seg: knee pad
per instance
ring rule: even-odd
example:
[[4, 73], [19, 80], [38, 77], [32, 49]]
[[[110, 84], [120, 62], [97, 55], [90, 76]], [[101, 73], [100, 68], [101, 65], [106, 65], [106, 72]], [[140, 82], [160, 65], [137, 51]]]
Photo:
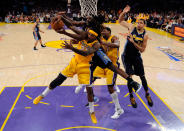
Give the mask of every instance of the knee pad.
[[50, 86], [50, 89], [53, 89], [60, 85], [65, 81], [67, 77], [66, 77], [60, 73], [57, 77], [58, 78], [56, 78], [51, 82], [49, 86]]

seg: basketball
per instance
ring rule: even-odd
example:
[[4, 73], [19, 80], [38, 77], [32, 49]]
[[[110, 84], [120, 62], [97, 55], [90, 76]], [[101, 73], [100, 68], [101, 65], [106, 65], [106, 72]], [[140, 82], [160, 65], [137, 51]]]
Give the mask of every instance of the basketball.
[[64, 26], [64, 24], [62, 20], [57, 17], [53, 18], [53, 20], [51, 22], [51, 28], [55, 30], [58, 30], [63, 28]]

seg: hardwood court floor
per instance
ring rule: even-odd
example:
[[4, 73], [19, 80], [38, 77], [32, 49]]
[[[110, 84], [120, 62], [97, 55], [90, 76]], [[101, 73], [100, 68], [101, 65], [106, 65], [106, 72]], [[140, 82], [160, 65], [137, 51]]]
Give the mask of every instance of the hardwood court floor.
[[[0, 26], [0, 88], [14, 86], [20, 87], [29, 86], [29, 87], [36, 86], [45, 86], [49, 84], [52, 79], [56, 77], [59, 72], [65, 67], [66, 67], [70, 60], [73, 55], [73, 53], [66, 50], [59, 50], [55, 48], [48, 47], [46, 48], [42, 48], [38, 46], [39, 51], [33, 51], [33, 47], [34, 41], [32, 33], [32, 24], [4, 24]], [[149, 86], [154, 93], [159, 97], [159, 101], [153, 99], [155, 106], [159, 104], [160, 100], [164, 102], [166, 106], [170, 110], [184, 123], [184, 98], [183, 100], [184, 88], [184, 43], [178, 41], [172, 38], [168, 35], [161, 35], [160, 31], [149, 29], [148, 33], [150, 37], [147, 47], [146, 51], [142, 55], [143, 61], [145, 66], [145, 70], [146, 76]], [[62, 38], [68, 39], [68, 37], [58, 34], [52, 30], [47, 30], [48, 24], [41, 24], [41, 29], [46, 33], [41, 34], [43, 42], [56, 41], [60, 40]], [[127, 30], [117, 24], [108, 24], [107, 26], [112, 27], [112, 34], [116, 35], [121, 39], [121, 44], [120, 53], [122, 53], [126, 40], [124, 36]], [[64, 82], [64, 85], [76, 86], [78, 83], [76, 75], [73, 79], [69, 79]], [[125, 80], [118, 77], [117, 84], [122, 85], [126, 84]], [[101, 85], [105, 85], [105, 80], [101, 79], [94, 84]], [[163, 119], [159, 114], [155, 116], [159, 122], [164, 123]], [[134, 79], [140, 82], [139, 77], [134, 77]], [[74, 89], [70, 91], [74, 93]], [[122, 63], [121, 64], [121, 68], [123, 68]], [[124, 90], [120, 88], [123, 93]], [[121, 63], [121, 57], [120, 60]]]

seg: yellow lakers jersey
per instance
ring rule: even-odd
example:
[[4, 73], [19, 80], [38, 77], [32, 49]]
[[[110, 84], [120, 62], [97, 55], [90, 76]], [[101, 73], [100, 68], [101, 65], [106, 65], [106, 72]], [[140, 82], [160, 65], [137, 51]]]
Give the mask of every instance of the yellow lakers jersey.
[[[107, 47], [109, 48], [105, 47], [103, 48], [107, 48], [104, 50], [108, 51], [106, 53], [109, 58], [113, 61], [117, 61], [117, 60], [119, 57], [119, 48], [113, 48]], [[114, 36], [115, 35], [111, 35], [107, 40], [102, 37], [101, 38], [102, 41], [106, 43], [112, 43], [112, 39]]]
[[[87, 56], [83, 56], [79, 54], [75, 53], [75, 58], [78, 64], [79, 63], [89, 63], [91, 61], [93, 54]], [[95, 42], [96, 44], [97, 40], [93, 41], [94, 42], [89, 43], [85, 40], [81, 41], [80, 40], [77, 46], [77, 50], [78, 49], [85, 51], [87, 50], [87, 47], [92, 47]]]

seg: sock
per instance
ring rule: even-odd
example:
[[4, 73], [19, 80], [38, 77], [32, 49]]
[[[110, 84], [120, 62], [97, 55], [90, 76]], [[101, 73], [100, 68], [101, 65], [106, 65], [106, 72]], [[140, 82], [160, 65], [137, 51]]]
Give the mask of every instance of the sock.
[[122, 108], [121, 107], [119, 103], [118, 96], [116, 92], [115, 92], [111, 94], [112, 100], [115, 105], [115, 109], [117, 110]]
[[44, 97], [51, 91], [53, 90], [49, 89], [49, 87], [47, 87], [42, 93], [41, 95]]
[[89, 112], [92, 113], [94, 112], [94, 102], [89, 102]]

